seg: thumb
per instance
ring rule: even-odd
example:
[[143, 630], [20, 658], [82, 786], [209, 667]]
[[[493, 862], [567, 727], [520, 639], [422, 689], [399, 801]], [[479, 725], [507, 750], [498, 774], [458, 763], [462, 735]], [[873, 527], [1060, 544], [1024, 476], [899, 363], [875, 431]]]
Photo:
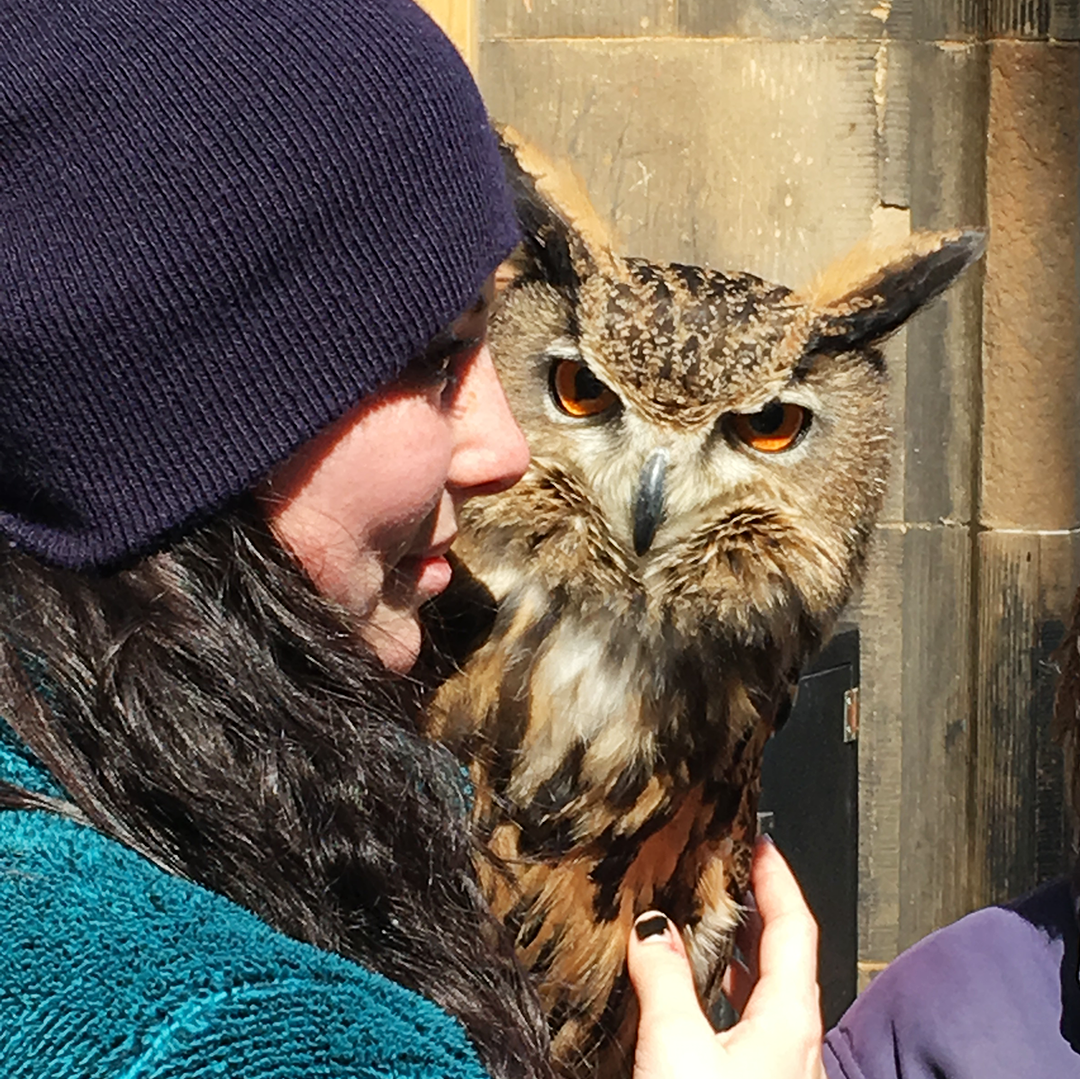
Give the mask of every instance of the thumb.
[[711, 1038], [712, 1030], [700, 1007], [689, 962], [681, 936], [672, 922], [663, 914], [651, 910], [636, 918], [629, 942], [627, 960], [629, 977], [637, 994], [640, 1008], [639, 1036], [647, 1040], [651, 1037], [666, 1037], [681, 1027], [685, 1033], [699, 1033], [695, 1028], [703, 1025], [704, 1030]]

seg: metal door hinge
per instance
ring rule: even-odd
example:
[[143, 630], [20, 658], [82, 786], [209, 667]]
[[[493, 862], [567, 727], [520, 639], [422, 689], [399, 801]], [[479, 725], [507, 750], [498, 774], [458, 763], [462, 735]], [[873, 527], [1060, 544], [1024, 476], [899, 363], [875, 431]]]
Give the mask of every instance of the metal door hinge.
[[844, 716], [843, 741], [848, 744], [858, 739], [860, 716], [859, 701], [859, 687], [857, 686], [844, 692]]

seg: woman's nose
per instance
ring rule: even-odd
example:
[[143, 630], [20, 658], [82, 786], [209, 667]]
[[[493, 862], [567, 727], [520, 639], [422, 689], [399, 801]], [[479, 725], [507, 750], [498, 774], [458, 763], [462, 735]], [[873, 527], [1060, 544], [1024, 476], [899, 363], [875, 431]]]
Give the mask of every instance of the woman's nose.
[[529, 464], [529, 449], [523, 433], [513, 416], [492, 361], [488, 346], [484, 344], [466, 369], [454, 403], [454, 447], [448, 475], [448, 486], [461, 498], [504, 491], [519, 480]]

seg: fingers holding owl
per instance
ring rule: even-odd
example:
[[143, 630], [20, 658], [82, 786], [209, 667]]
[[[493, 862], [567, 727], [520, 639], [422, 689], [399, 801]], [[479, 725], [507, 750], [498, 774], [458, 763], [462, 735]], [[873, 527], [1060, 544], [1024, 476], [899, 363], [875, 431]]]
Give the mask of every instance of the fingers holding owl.
[[821, 1053], [822, 1027], [817, 979], [817, 926], [787, 863], [771, 843], [759, 840], [755, 848], [751, 877], [759, 919], [760, 937], [746, 943], [745, 951], [760, 971], [736, 1025], [716, 1034], [699, 1004], [690, 967], [679, 931], [665, 915], [653, 911], [643, 915], [636, 922], [628, 944], [628, 967], [641, 1010], [633, 1079], [741, 1079], [766, 1075], [773, 1079], [825, 1079]]

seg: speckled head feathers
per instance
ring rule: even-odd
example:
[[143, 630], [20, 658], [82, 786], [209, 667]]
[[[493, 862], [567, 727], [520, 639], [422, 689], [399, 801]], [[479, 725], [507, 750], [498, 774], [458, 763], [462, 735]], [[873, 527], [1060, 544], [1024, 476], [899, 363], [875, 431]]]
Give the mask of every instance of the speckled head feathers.
[[555, 164], [510, 128], [503, 128], [502, 147], [525, 236], [524, 245], [503, 268], [501, 282], [505, 286], [542, 282], [559, 291], [574, 313], [568, 330], [597, 374], [617, 382], [644, 412], [686, 425], [715, 418], [717, 406], [732, 408], [747, 392], [808, 369], [816, 355], [863, 349], [877, 360], [873, 347], [948, 286], [984, 250], [985, 234], [978, 230], [916, 233], [897, 245], [879, 246], [867, 238], [797, 291], [747, 274], [625, 257], [615, 252], [616, 237], [590, 203], [579, 176], [566, 164]]

